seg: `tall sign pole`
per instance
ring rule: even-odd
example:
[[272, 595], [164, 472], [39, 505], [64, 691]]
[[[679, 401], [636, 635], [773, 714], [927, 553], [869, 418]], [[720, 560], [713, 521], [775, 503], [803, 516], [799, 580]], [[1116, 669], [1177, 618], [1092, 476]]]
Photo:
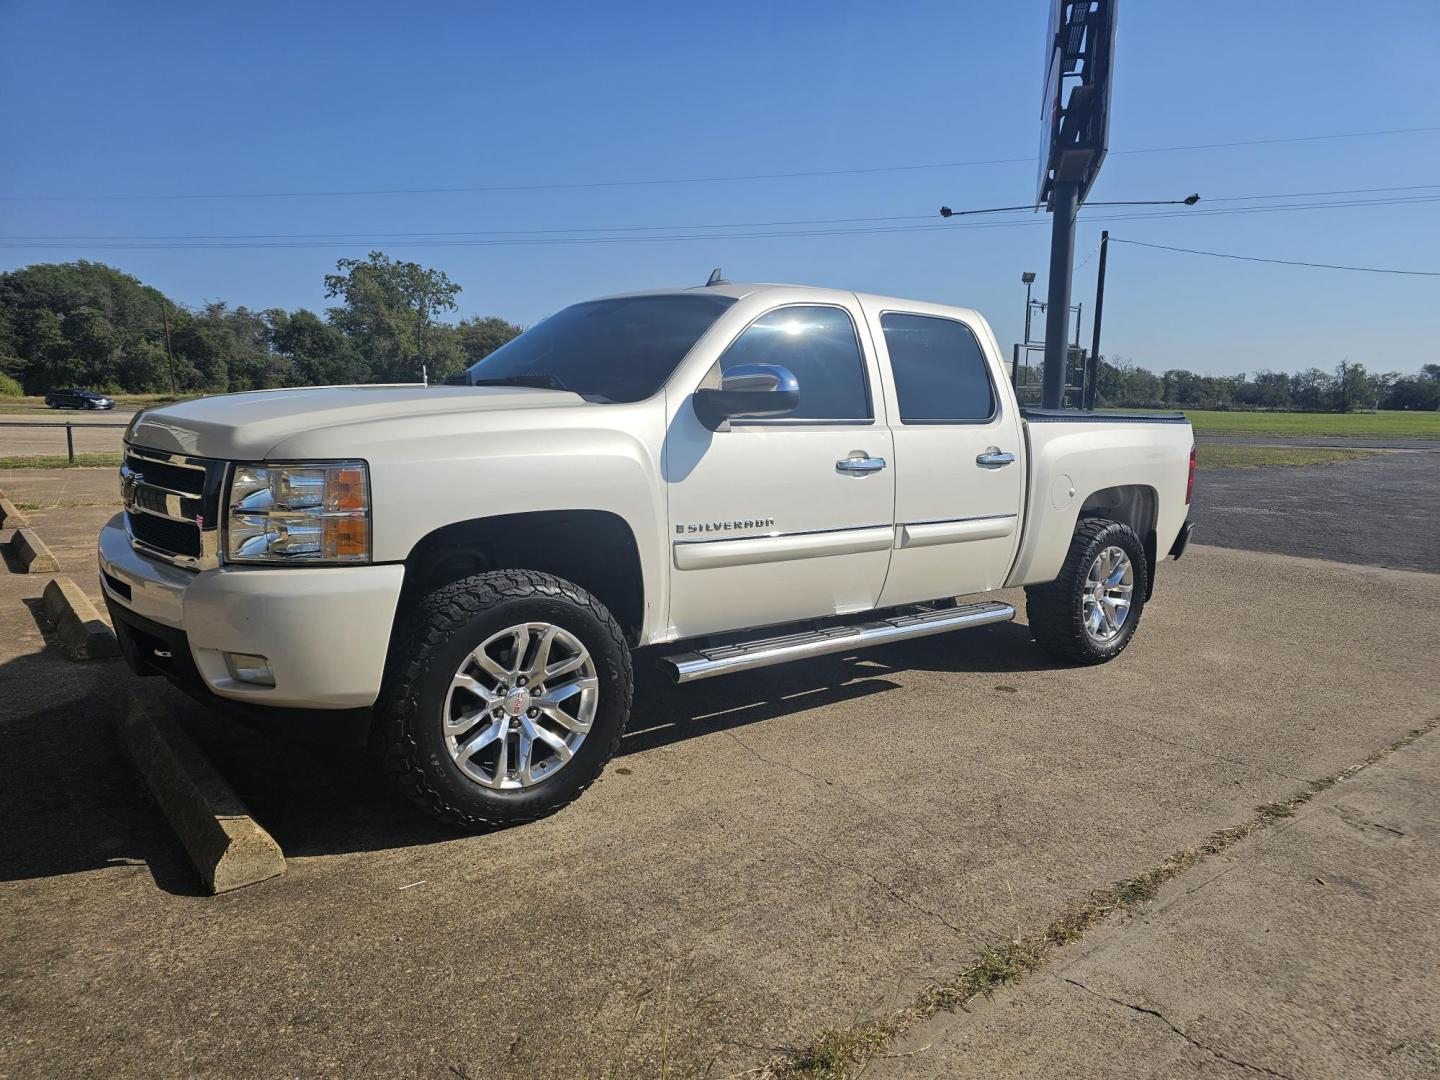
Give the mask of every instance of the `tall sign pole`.
[[1068, 356], [1068, 329], [1070, 310], [1075, 223], [1079, 202], [1080, 183], [1073, 181], [1061, 181], [1054, 184], [1052, 190], [1052, 229], [1046, 317], [1046, 329], [1041, 407], [1054, 410], [1063, 407], [1063, 403]]
[[1068, 325], [1070, 309], [1076, 216], [1096, 178], [1107, 151], [1117, 0], [1052, 0], [1045, 44], [1045, 66], [1041, 110], [1042, 142], [1036, 203], [1053, 213], [1041, 406], [1047, 408], [1062, 408], [1069, 354]]

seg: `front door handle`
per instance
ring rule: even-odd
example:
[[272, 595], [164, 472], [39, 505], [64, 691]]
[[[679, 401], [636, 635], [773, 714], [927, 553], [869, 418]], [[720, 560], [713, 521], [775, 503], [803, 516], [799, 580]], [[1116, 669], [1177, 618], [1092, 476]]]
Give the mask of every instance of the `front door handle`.
[[998, 447], [991, 446], [976, 457], [977, 465], [984, 467], [1000, 467], [1013, 463], [1016, 459], [1013, 453], [999, 451]]
[[866, 456], [864, 452], [858, 451], [845, 458], [836, 462], [836, 468], [838, 472], [855, 475], [861, 475], [873, 473], [883, 470], [887, 464], [884, 458]]

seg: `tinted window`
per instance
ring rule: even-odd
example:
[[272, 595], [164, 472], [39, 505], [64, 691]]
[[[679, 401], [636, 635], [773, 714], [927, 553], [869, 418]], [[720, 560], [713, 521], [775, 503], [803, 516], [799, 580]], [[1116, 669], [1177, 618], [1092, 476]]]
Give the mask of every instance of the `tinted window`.
[[872, 418], [862, 355], [851, 318], [843, 309], [826, 306], [787, 306], [765, 314], [744, 331], [720, 358], [722, 373], [738, 363], [766, 363], [784, 366], [796, 376], [800, 397], [799, 407], [785, 419], [847, 420]]
[[547, 318], [472, 366], [468, 373], [473, 381], [547, 376], [565, 388], [592, 399], [615, 402], [639, 401], [656, 393], [700, 337], [735, 300], [722, 296], [700, 294], [646, 296], [595, 301], [573, 305]]
[[890, 358], [902, 422], [946, 422], [984, 420], [993, 415], [995, 403], [985, 357], [971, 329], [952, 319], [908, 314], [886, 313], [880, 319]]

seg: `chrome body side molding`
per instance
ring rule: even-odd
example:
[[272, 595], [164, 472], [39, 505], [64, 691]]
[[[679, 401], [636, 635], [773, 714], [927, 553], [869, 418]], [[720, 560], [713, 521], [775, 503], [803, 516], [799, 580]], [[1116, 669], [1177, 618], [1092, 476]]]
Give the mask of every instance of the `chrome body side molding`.
[[677, 570], [707, 569], [887, 550], [893, 545], [894, 529], [889, 524], [830, 530], [673, 542], [673, 560]]
[[913, 548], [1005, 537], [1013, 534], [1018, 521], [1017, 514], [999, 515], [928, 522], [907, 523], [897, 526], [895, 548]]

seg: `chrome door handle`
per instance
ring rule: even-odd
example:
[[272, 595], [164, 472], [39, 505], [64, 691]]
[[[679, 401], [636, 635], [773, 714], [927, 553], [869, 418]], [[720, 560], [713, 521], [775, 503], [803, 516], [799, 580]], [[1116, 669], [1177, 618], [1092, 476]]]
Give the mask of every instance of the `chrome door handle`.
[[1016, 459], [1013, 453], [999, 451], [999, 447], [988, 447], [985, 451], [976, 456], [977, 465], [984, 467], [999, 467], [1013, 463]]
[[836, 471], [844, 473], [860, 475], [877, 472], [884, 469], [887, 463], [884, 458], [865, 456], [862, 451], [836, 462]]

